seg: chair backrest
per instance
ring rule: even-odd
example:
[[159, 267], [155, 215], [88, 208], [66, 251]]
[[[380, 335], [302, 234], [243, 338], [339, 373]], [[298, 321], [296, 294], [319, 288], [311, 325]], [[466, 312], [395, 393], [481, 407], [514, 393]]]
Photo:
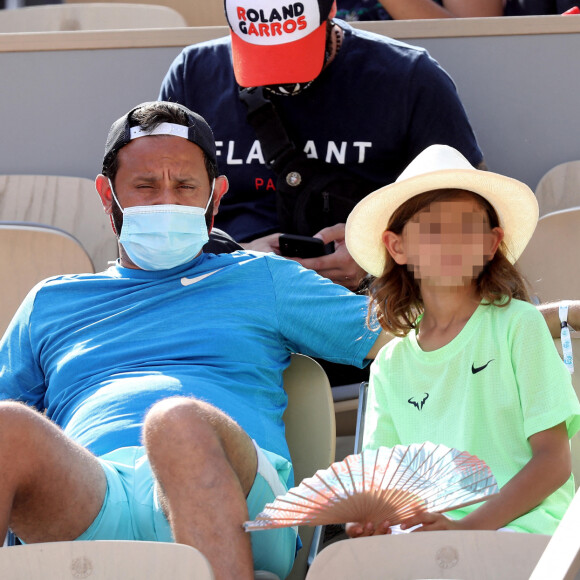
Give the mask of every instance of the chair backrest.
[[517, 262], [518, 267], [530, 285], [532, 295], [536, 297], [539, 302], [548, 302], [580, 295], [580, 270], [577, 266], [580, 243], [580, 206], [547, 214], [540, 218], [535, 231], [526, 248]]
[[[227, 21], [225, 16], [223, 0], [134, 0], [141, 3], [168, 6], [179, 12], [185, 19], [189, 27], [209, 26], [227, 26]], [[70, 0], [79, 3], [83, 3], [91, 0]], [[112, 3], [116, 0], [106, 0]]]
[[109, 580], [113, 579], [134, 580], [164, 580], [168, 578], [175, 580], [213, 580], [214, 576], [208, 560], [196, 549], [182, 544], [155, 542], [102, 541], [67, 541], [24, 545], [0, 549], [0, 568], [3, 578], [14, 580], [76, 580], [80, 578], [90, 578], [90, 580]]
[[0, 32], [5, 33], [87, 30], [132, 29], [181, 27], [187, 26], [185, 19], [180, 13], [170, 7], [150, 4], [114, 3], [92, 3], [58, 4], [51, 4], [19, 8], [14, 10], [0, 10]]
[[[288, 396], [288, 406], [284, 415], [287, 439], [293, 464], [296, 485], [306, 477], [312, 476], [317, 470], [326, 468], [334, 461], [335, 449], [335, 420], [332, 393], [326, 373], [318, 363], [305, 355], [293, 354], [291, 362], [284, 374], [284, 387]], [[299, 552], [293, 568], [289, 576], [289, 580], [299, 580], [304, 578], [306, 572], [308, 554], [314, 531], [314, 527], [302, 526], [298, 530], [304, 546]]]
[[[307, 580], [350, 580], [355, 577], [367, 580], [437, 578], [460, 578], [464, 580], [528, 580], [551, 536], [507, 532], [470, 530], [466, 531], [440, 531], [377, 536], [338, 541], [323, 549], [315, 559], [307, 575]], [[553, 580], [554, 576], [548, 575], [541, 578]]]
[[539, 206], [540, 212], [540, 216], [556, 211], [580, 205], [580, 160], [564, 163], [556, 166], [547, 172], [540, 180], [535, 191]]
[[110, 221], [104, 212], [92, 179], [76, 177], [17, 175], [0, 175], [0, 221], [29, 222], [53, 226], [67, 232], [79, 240], [90, 256], [97, 271], [105, 269], [108, 261], [118, 258], [118, 248], [116, 239], [111, 229]]
[[578, 531], [580, 519], [580, 493], [577, 492], [573, 500], [538, 561], [531, 575], [529, 580], [575, 580], [580, 570], [580, 535]]
[[354, 453], [359, 453], [362, 451], [362, 447], [364, 431], [366, 408], [369, 384], [367, 381], [361, 383], [359, 389], [359, 393], [357, 413], [357, 419], [354, 446]]
[[0, 336], [3, 334], [21, 302], [31, 288], [38, 282], [52, 275], [81, 273], [94, 271], [90, 257], [81, 245], [75, 238], [59, 229], [44, 226], [25, 224], [9, 224], [0, 222], [0, 286], [2, 290], [2, 298], [0, 312]]

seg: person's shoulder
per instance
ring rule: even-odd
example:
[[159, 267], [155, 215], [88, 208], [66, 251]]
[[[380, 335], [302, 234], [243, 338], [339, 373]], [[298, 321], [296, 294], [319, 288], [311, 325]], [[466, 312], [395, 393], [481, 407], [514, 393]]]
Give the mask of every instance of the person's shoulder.
[[231, 38], [228, 34], [228, 36], [212, 39], [187, 46], [183, 49], [182, 54], [187, 55], [194, 55], [203, 53], [218, 52], [223, 51], [223, 53], [231, 51]]
[[[513, 298], [507, 305], [503, 307], [505, 311], [513, 315], [521, 314], [526, 315], [537, 316], [541, 317], [542, 316], [535, 305], [523, 300]], [[499, 308], [500, 311], [503, 308]]]
[[250, 250], [239, 250], [229, 253], [222, 253], [218, 254], [206, 253], [202, 254], [202, 261], [198, 263], [198, 267], [203, 263], [203, 269], [219, 267], [226, 267], [232, 265], [239, 265], [243, 264], [250, 265], [257, 267], [278, 269], [276, 268], [290, 268], [301, 267], [297, 263], [272, 253], [267, 253]]
[[401, 337], [394, 337], [381, 348], [378, 353], [375, 360], [381, 361], [386, 361], [391, 359], [395, 356], [402, 353], [406, 349], [410, 342], [409, 335]]
[[87, 286], [87, 282], [92, 282], [99, 280], [110, 279], [113, 275], [112, 271], [114, 267], [103, 272], [93, 273], [68, 274], [51, 276], [38, 282], [30, 291], [27, 296], [26, 300], [34, 304], [38, 300], [52, 302], [61, 298], [64, 294], [69, 294], [83, 287]]
[[274, 272], [280, 271], [284, 272], [295, 271], [302, 271], [307, 270], [297, 262], [271, 252], [267, 253], [254, 251], [235, 252], [237, 253], [241, 253], [263, 261], [263, 265]]
[[490, 305], [488, 309], [489, 315], [494, 317], [498, 322], [503, 320], [509, 325], [513, 325], [517, 326], [522, 325], [542, 323], [541, 325], [544, 326], [544, 320], [542, 315], [536, 306], [526, 301], [519, 300], [514, 298], [504, 305]]
[[108, 279], [115, 276], [115, 268], [114, 266], [106, 270], [99, 272], [93, 272], [74, 274], [63, 274], [49, 277], [39, 283], [39, 288], [48, 288], [71, 284], [79, 283], [85, 281], [92, 281], [102, 279]]
[[429, 54], [425, 48], [407, 43], [387, 36], [358, 28], [353, 27], [349, 24], [343, 21], [337, 20], [337, 24], [344, 30], [345, 37], [351, 39], [353, 44], [363, 44], [367, 43], [371, 45], [375, 48], [381, 47], [382, 49], [415, 57], [421, 57]]

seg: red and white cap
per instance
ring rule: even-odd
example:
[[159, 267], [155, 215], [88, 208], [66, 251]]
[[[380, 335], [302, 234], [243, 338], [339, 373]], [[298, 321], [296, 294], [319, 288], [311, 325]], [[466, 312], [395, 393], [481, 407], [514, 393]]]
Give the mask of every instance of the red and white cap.
[[231, 31], [234, 74], [239, 85], [245, 87], [308, 82], [320, 75], [324, 63], [326, 36], [326, 22], [336, 14], [335, 0], [304, 0], [292, 2], [291, 0], [225, 0], [225, 12]]

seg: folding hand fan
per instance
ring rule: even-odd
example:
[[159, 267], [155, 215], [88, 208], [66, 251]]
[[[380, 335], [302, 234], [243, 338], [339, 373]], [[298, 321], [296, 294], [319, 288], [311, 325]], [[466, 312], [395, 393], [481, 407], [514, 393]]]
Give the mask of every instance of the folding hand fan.
[[392, 448], [382, 447], [376, 450], [367, 450], [335, 463], [325, 470], [321, 470], [267, 505], [255, 520], [243, 524], [246, 531], [301, 525], [323, 525], [371, 521], [376, 523], [387, 521], [393, 526], [421, 511], [447, 511], [485, 500], [499, 491], [496, 481], [488, 466], [477, 457], [445, 446], [427, 442], [408, 446], [398, 445]]

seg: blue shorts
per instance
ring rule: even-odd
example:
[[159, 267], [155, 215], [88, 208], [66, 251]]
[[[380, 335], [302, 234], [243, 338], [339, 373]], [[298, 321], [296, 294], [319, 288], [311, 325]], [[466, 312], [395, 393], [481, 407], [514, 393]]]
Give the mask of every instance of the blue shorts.
[[[98, 458], [107, 477], [107, 490], [101, 510], [91, 525], [77, 540], [132, 540], [174, 542], [171, 529], [158, 500], [157, 485], [143, 447], [124, 447]], [[295, 556], [297, 533], [296, 527], [250, 532], [255, 570], [268, 570], [283, 578], [290, 572]], [[255, 443], [258, 459], [258, 471], [247, 500], [250, 521], [261, 511], [266, 503], [273, 501], [275, 497], [288, 491], [286, 481], [291, 470], [291, 464], [282, 457], [261, 449]]]

